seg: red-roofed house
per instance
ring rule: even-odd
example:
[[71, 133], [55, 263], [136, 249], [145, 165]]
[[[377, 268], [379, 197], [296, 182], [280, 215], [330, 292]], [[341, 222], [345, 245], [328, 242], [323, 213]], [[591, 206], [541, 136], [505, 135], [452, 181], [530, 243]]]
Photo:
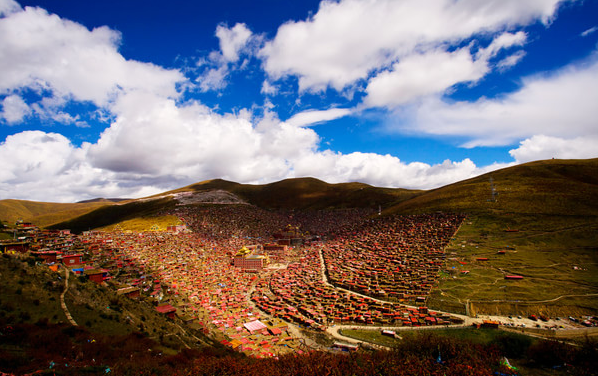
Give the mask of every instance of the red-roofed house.
[[160, 305], [156, 307], [156, 310], [160, 313], [165, 314], [168, 318], [172, 319], [176, 318], [175, 317], [176, 308], [169, 304], [163, 304], [165, 305]]
[[243, 324], [245, 325], [243, 326], [251, 333], [267, 331], [267, 326], [260, 321], [256, 320], [251, 322]]
[[81, 254], [76, 254], [72, 255], [64, 255], [62, 258], [63, 264], [66, 266], [72, 266], [79, 265], [83, 264], [83, 259], [82, 261], [83, 255]]

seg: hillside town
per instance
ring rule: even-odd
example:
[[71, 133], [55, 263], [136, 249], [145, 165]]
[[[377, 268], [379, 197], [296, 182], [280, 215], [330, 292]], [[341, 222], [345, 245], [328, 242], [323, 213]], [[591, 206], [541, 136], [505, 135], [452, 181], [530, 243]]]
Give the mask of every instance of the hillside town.
[[77, 236], [66, 230], [41, 230], [30, 224], [19, 224], [21, 237], [1, 244], [2, 253], [15, 254], [28, 253], [55, 272], [62, 270], [114, 288], [115, 293], [134, 299], [148, 299], [153, 302], [156, 311], [170, 319], [192, 326], [227, 347], [254, 357], [271, 357], [289, 353], [301, 354], [320, 346], [302, 334], [304, 330], [321, 332], [338, 325], [352, 325], [395, 328], [410, 327], [446, 326], [464, 323], [462, 317], [427, 309], [427, 296], [438, 281], [438, 275], [444, 263], [444, 249], [464, 219], [464, 215], [442, 213], [378, 218], [373, 211], [356, 209], [305, 212], [269, 211], [249, 205], [182, 205], [162, 214], [176, 216], [181, 224], [163, 229], [143, 232], [121, 231], [87, 231]]

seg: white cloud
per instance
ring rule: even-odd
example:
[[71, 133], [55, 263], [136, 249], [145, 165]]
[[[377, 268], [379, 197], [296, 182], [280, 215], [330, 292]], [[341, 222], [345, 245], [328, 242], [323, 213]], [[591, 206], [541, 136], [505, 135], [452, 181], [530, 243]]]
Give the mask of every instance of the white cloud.
[[12, 0], [0, 0], [0, 17], [5, 16], [9, 14], [14, 13], [20, 10], [22, 10], [21, 9], [20, 5], [16, 2]]
[[489, 46], [480, 49], [477, 54], [479, 58], [486, 60], [496, 55], [500, 51], [504, 49], [510, 48], [514, 46], [522, 46], [527, 39], [527, 34], [521, 31], [516, 33], [512, 33], [506, 32], [501, 34], [492, 41]]
[[285, 173], [286, 160], [311, 149], [319, 139], [313, 130], [273, 122], [255, 127], [244, 114], [236, 115], [217, 115], [201, 104], [193, 103], [177, 106], [174, 101], [148, 95], [133, 94], [122, 97], [115, 106], [118, 116], [112, 126], [104, 131], [97, 144], [91, 146], [89, 155], [94, 166], [117, 172], [137, 173], [150, 176], [177, 176], [189, 183], [195, 179], [221, 177], [242, 181], [260, 180], [265, 176], [279, 176]]
[[471, 140], [464, 145], [468, 147], [507, 145], [522, 139], [541, 134], [548, 136], [566, 138], [596, 135], [598, 131], [596, 126], [598, 95], [598, 60], [593, 56], [590, 60], [577, 66], [571, 66], [549, 75], [540, 75], [528, 78], [523, 81], [521, 89], [503, 97], [489, 99], [483, 98], [475, 102], [462, 102], [448, 103], [436, 98], [427, 98], [419, 107], [413, 106], [399, 114], [398, 123], [403, 130], [438, 135], [447, 135], [464, 137]]
[[20, 96], [16, 95], [10, 95], [5, 98], [2, 102], [2, 111], [0, 114], [0, 118], [4, 118], [5, 121], [9, 124], [14, 124], [22, 121], [24, 117], [31, 113], [31, 109], [29, 107]]
[[419, 162], [405, 163], [395, 156], [356, 152], [348, 154], [334, 153], [330, 151], [325, 151], [320, 153], [314, 153], [296, 162], [294, 166], [294, 176], [316, 176], [326, 181], [333, 183], [356, 181], [362, 182], [377, 186], [388, 187], [398, 187], [416, 189], [428, 189], [441, 186], [472, 177], [506, 166], [497, 164], [481, 168], [476, 166], [471, 160], [467, 159], [460, 162], [454, 162], [447, 160], [440, 164], [434, 165]]
[[200, 90], [203, 92], [214, 90], [220, 90], [226, 87], [228, 83], [227, 79], [231, 72], [237, 69], [244, 69], [248, 63], [247, 58], [239, 65], [239, 60], [242, 53], [250, 55], [254, 54], [254, 51], [261, 42], [262, 37], [254, 35], [244, 23], [237, 23], [234, 27], [230, 28], [222, 24], [217, 26], [216, 35], [219, 40], [220, 51], [212, 51], [206, 60], [202, 60], [199, 65], [203, 65], [206, 67], [196, 80], [199, 84]]
[[320, 91], [329, 86], [341, 90], [359, 80], [367, 79], [372, 72], [389, 66], [414, 53], [422, 53], [462, 41], [472, 36], [480, 34], [485, 35], [499, 32], [538, 20], [549, 23], [560, 0], [549, 0], [521, 1], [517, 0], [465, 1], [439, 0], [427, 1], [424, 7], [419, 0], [396, 1], [392, 0], [344, 0], [339, 2], [323, 0], [317, 13], [305, 21], [289, 22], [279, 27], [275, 38], [266, 44], [261, 51], [266, 72], [274, 79], [289, 75], [298, 76], [300, 90]]
[[279, 92], [279, 88], [278, 86], [271, 83], [267, 80], [265, 80], [262, 85], [260, 92], [263, 94], [268, 95], [275, 95]]
[[229, 70], [226, 64], [217, 67], [205, 70], [197, 79], [201, 91], [206, 92], [212, 90], [219, 90], [224, 88], [228, 85], [226, 80], [229, 73]]
[[590, 136], [571, 138], [565, 138], [553, 137], [542, 135], [535, 135], [530, 138], [521, 141], [518, 148], [508, 151], [517, 162], [522, 163], [536, 160], [540, 160], [553, 158], [562, 159], [585, 159], [598, 157], [598, 134]]
[[239, 59], [239, 52], [247, 45], [253, 33], [248, 29], [246, 25], [242, 23], [237, 23], [234, 27], [230, 28], [224, 25], [218, 25], [216, 32], [216, 35], [219, 39], [220, 49], [225, 59], [231, 62], [237, 62]]
[[120, 93], [132, 90], [143, 90], [166, 96], [178, 97], [175, 85], [184, 79], [181, 73], [175, 70], [167, 70], [152, 64], [128, 60], [117, 52], [121, 34], [106, 27], [100, 27], [90, 31], [80, 24], [49, 14], [44, 9], [28, 7], [23, 10], [11, 13], [0, 19], [0, 85], [0, 93], [26, 87], [51, 91], [55, 97], [64, 97], [80, 101], [90, 101], [99, 106], [106, 106]]
[[370, 80], [366, 89], [367, 95], [364, 101], [364, 105], [370, 107], [378, 106], [391, 107], [406, 103], [420, 97], [444, 91], [454, 85], [461, 82], [475, 81], [483, 77], [488, 69], [485, 61], [474, 61], [467, 48], [463, 48], [453, 52], [448, 52], [435, 50], [422, 54], [416, 54], [406, 57], [393, 65], [392, 70], [382, 72]]
[[581, 33], [580, 36], [585, 37], [597, 31], [598, 31], [598, 26], [594, 26], [594, 27], [588, 29]]
[[521, 61], [526, 54], [525, 51], [520, 50], [506, 57], [499, 61], [496, 65], [499, 70], [505, 70], [518, 64], [520, 60]]
[[310, 110], [299, 113], [293, 116], [285, 122], [291, 125], [301, 127], [319, 123], [332, 120], [346, 116], [351, 114], [352, 110], [343, 108], [333, 108], [326, 110]]
[[280, 121], [275, 114], [268, 111], [253, 123], [248, 120], [252, 116], [244, 112], [237, 115], [218, 115], [198, 103], [177, 104], [172, 100], [145, 93], [136, 92], [119, 97], [114, 106], [118, 118], [104, 131], [97, 143], [74, 146], [62, 135], [37, 131], [25, 132], [10, 136], [0, 146], [0, 158], [6, 162], [0, 175], [0, 197], [48, 201], [73, 201], [93, 197], [138, 197], [176, 188], [199, 181], [219, 177], [245, 183], [264, 183], [291, 177], [314, 176], [329, 182], [359, 181], [379, 186], [414, 188], [430, 188], [462, 180], [501, 166], [496, 165], [480, 168], [467, 159], [460, 162], [445, 161], [441, 164], [405, 163], [393, 156], [359, 152], [346, 154], [318, 150], [319, 138], [312, 129]]
[[66, 137], [55, 133], [47, 133], [39, 131], [27, 131], [7, 137], [5, 141], [0, 144], [0, 158], [3, 162], [3, 167], [0, 173], [0, 198], [35, 199], [41, 200], [45, 198], [56, 201], [75, 201], [86, 188], [92, 191], [96, 188], [88, 177], [89, 169], [78, 169], [80, 160], [77, 155], [77, 150]]

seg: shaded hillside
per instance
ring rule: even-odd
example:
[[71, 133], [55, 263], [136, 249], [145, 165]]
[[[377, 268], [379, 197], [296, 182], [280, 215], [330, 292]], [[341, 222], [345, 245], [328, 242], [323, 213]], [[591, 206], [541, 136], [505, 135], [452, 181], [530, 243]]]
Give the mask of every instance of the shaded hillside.
[[[33, 257], [16, 257], [3, 254], [0, 258], [0, 273], [4, 280], [0, 303], [0, 373], [19, 374], [29, 373], [58, 374], [106, 374], [106, 367], [113, 370], [112, 374], [141, 374], [138, 370], [125, 372], [133, 357], [137, 360], [135, 367], [143, 369], [148, 362], [154, 367], [159, 366], [169, 355], [178, 353], [189, 345], [198, 348], [209, 346], [210, 352], [216, 352], [219, 346], [190, 328], [183, 330], [172, 321], [156, 311], [150, 299], [142, 296], [139, 301], [115, 294], [115, 286], [101, 286], [71, 273], [68, 290], [64, 297], [66, 306], [78, 326], [70, 326], [61, 304], [61, 294], [65, 287], [64, 271], [54, 272], [44, 265], [38, 265]], [[60, 369], [54, 373], [48, 370], [50, 363], [56, 363], [52, 370]], [[171, 367], [165, 367], [165, 371], [171, 371]]]
[[19, 218], [26, 222], [31, 222], [41, 227], [43, 227], [77, 217], [103, 206], [113, 204], [109, 202], [66, 203], [50, 203], [20, 200], [6, 199], [8, 200], [0, 200], [0, 219], [14, 224]]
[[99, 208], [80, 217], [56, 224], [51, 228], [68, 228], [77, 233], [90, 229], [107, 226], [135, 218], [151, 216], [176, 204], [175, 196], [179, 195], [179, 200], [185, 193], [197, 193], [219, 191], [226, 191], [246, 202], [267, 209], [285, 209], [308, 210], [350, 208], [367, 208], [376, 209], [380, 206], [384, 208], [418, 195], [420, 191], [400, 189], [379, 188], [360, 183], [329, 184], [314, 178], [301, 178], [299, 179], [289, 179], [274, 183], [263, 185], [240, 184], [220, 179], [205, 181], [175, 190], [152, 196], [145, 199], [133, 200], [127, 203], [107, 206]]
[[[570, 215], [598, 215], [598, 175], [598, 158], [589, 160], [550, 160], [533, 162], [499, 170], [470, 179], [426, 192], [409, 200], [404, 201], [386, 210], [384, 214], [423, 212], [439, 210], [474, 213], [502, 212], [527, 214]], [[493, 184], [497, 194], [492, 201], [491, 184]]]
[[[53, 228], [69, 228], [75, 232], [106, 226], [134, 218], [152, 215], [176, 203], [174, 196], [179, 195], [217, 191], [227, 192], [248, 203], [267, 209], [284, 209], [307, 210], [353, 208], [385, 209], [385, 214], [399, 214], [444, 211], [473, 213], [503, 213], [598, 216], [598, 159], [585, 160], [550, 160], [529, 163], [500, 170], [430, 191], [422, 191], [373, 187], [362, 183], [329, 184], [314, 178], [289, 179], [264, 185], [241, 184], [220, 179], [205, 181], [144, 199], [135, 200], [122, 204], [108, 204], [98, 202], [83, 204], [54, 204], [36, 203], [13, 200], [3, 200], [0, 209], [0, 219], [15, 221], [17, 217], [32, 221], [36, 219], [37, 225], [54, 224]], [[491, 189], [493, 184], [497, 194], [492, 201]], [[80, 213], [85, 215], [74, 219]]]
[[307, 210], [350, 208], [370, 208], [375, 209], [379, 206], [386, 207], [390, 205], [413, 197], [421, 193], [421, 191], [389, 188], [380, 188], [361, 183], [352, 183], [330, 184], [314, 178], [294, 178], [263, 185], [239, 184], [218, 179], [199, 183], [181, 189], [176, 191], [203, 191], [217, 189], [226, 190], [259, 207], [270, 209], [286, 209]]
[[175, 205], [175, 201], [171, 198], [161, 198], [163, 199], [143, 200], [136, 200], [123, 204], [104, 206], [98, 209], [76, 218], [50, 226], [50, 228], [59, 229], [63, 229], [67, 228], [75, 233], [106, 226], [135, 218], [151, 216], [155, 215], [159, 212]]

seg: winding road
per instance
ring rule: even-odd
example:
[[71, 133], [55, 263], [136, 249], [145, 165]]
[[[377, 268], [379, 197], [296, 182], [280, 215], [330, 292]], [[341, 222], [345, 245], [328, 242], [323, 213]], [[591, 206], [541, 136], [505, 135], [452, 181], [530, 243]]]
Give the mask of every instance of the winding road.
[[69, 286], [69, 277], [70, 273], [68, 269], [64, 267], [65, 273], [65, 287], [63, 291], [60, 296], [60, 298], [61, 306], [63, 310], [68, 321], [74, 326], [79, 326], [76, 322], [72, 317], [66, 305], [64, 297], [68, 290]]

